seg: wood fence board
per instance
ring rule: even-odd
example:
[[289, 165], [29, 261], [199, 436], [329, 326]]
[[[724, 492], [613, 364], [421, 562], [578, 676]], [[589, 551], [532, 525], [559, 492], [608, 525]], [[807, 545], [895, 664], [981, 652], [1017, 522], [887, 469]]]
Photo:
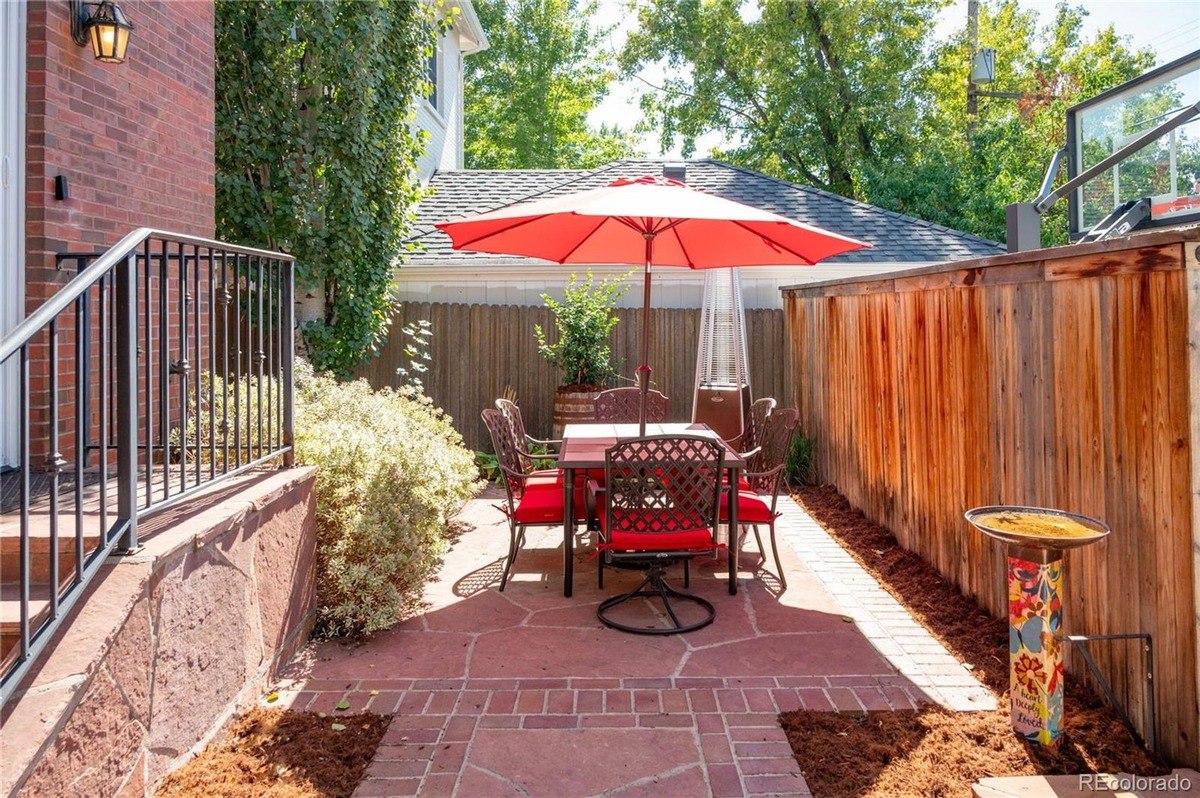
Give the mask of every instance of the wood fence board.
[[[431, 348], [432, 368], [424, 375], [427, 394], [450, 415], [468, 447], [481, 450], [492, 449], [479, 413], [510, 387], [515, 391], [530, 433], [541, 438], [551, 436], [554, 391], [562, 377], [537, 354], [535, 324], [551, 330], [554, 322], [549, 311], [542, 307], [402, 302], [397, 307], [389, 338], [379, 355], [362, 365], [355, 374], [377, 387], [399, 385], [396, 368], [407, 367], [405, 325], [428, 319], [432, 332]], [[700, 321], [698, 309], [652, 309], [650, 358], [655, 386], [669, 396], [671, 418], [684, 419], [691, 417], [696, 347]], [[775, 396], [784, 406], [791, 405], [793, 391], [783, 311], [775, 309], [746, 310], [747, 338], [751, 382], [755, 396]], [[618, 309], [619, 322], [612, 336], [613, 355], [622, 377], [620, 384], [633, 384], [633, 375], [640, 359], [641, 309]]]
[[[986, 503], [1021, 503], [1056, 507], [1101, 517], [1115, 529], [1107, 543], [1068, 554], [1065, 625], [1073, 633], [1150, 632], [1155, 640], [1157, 731], [1162, 750], [1178, 763], [1195, 766], [1200, 759], [1197, 695], [1195, 543], [1200, 487], [1195, 439], [1200, 433], [1200, 287], [1193, 240], [1171, 243], [1162, 236], [1151, 246], [1134, 246], [1038, 252], [1038, 260], [958, 264], [909, 276], [787, 291], [785, 305], [791, 376], [803, 432], [815, 441], [818, 477], [837, 485], [848, 499], [1000, 617], [1007, 617], [1003, 547], [970, 531], [961, 518], [964, 509]], [[1137, 643], [1094, 643], [1091, 648], [1117, 693], [1143, 731], [1149, 721], [1142, 653]], [[1072, 678], [1087, 678], [1078, 652], [1067, 650]]]

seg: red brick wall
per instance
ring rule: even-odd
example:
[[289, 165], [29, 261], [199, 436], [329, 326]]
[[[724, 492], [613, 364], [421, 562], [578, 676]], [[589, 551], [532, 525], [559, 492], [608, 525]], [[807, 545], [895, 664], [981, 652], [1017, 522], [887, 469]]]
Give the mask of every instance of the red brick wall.
[[[94, 60], [89, 47], [77, 47], [70, 35], [69, 4], [64, 0], [33, 0], [28, 10], [27, 171], [27, 311], [32, 311], [68, 279], [73, 269], [56, 272], [54, 258], [56, 252], [104, 250], [134, 228], [148, 226], [211, 237], [214, 227], [214, 12], [212, 0], [122, 0], [121, 6], [134, 26], [125, 64], [105, 64]], [[65, 174], [70, 184], [70, 200], [54, 200], [54, 178]]]
[[[34, 311], [77, 273], [73, 261], [56, 270], [57, 252], [102, 252], [134, 228], [146, 226], [208, 237], [214, 232], [214, 12], [212, 0], [121, 0], [122, 9], [135, 27], [123, 65], [96, 62], [89, 47], [78, 47], [71, 38], [68, 0], [32, 0], [27, 8], [26, 313]], [[44, 333], [31, 346], [31, 432], [34, 466], [41, 466], [49, 449], [48, 350]], [[73, 313], [60, 316], [60, 437], [56, 448], [67, 458], [73, 457], [74, 389]], [[86, 378], [92, 387], [92, 440], [97, 439], [97, 346]], [[70, 199], [55, 200], [54, 183], [57, 175], [67, 176]]]

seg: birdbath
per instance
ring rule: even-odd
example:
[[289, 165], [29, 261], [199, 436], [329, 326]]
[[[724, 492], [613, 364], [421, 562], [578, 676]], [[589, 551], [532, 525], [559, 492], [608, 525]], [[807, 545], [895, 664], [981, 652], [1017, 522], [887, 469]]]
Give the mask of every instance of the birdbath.
[[1060, 741], [1063, 719], [1062, 604], [1063, 554], [1065, 550], [1089, 545], [1105, 538], [1112, 529], [1096, 519], [1051, 509], [1016, 506], [988, 506], [970, 510], [964, 516], [979, 531], [1006, 544], [1009, 606], [1010, 696], [1012, 724], [1016, 733], [1028, 741], [1046, 746], [1056, 746]]

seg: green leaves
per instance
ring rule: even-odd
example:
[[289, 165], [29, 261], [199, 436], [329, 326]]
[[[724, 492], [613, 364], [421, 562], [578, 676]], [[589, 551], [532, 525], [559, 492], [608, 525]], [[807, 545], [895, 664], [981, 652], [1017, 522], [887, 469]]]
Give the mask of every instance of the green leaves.
[[850, 196], [857, 196], [864, 166], [886, 161], [910, 143], [917, 110], [906, 94], [923, 70], [922, 43], [932, 30], [937, 0], [767, 0], [746, 4], [733, 0], [655, 0], [638, 6], [638, 28], [631, 33], [619, 61], [625, 74], [636, 74], [648, 65], [663, 62], [672, 67], [662, 85], [642, 96], [642, 107], [659, 127], [664, 151], [681, 141], [685, 157], [694, 154], [696, 139], [712, 131], [724, 133], [729, 143], [719, 154], [722, 158], [771, 174]]
[[596, 282], [589, 271], [586, 280], [580, 281], [573, 274], [564, 291], [562, 303], [547, 294], [542, 294], [543, 303], [554, 313], [557, 338], [552, 343], [540, 325], [535, 327], [539, 353], [552, 365], [562, 371], [565, 384], [584, 386], [597, 386], [612, 376], [611, 351], [609, 337], [618, 320], [615, 309], [617, 301], [627, 288], [625, 281], [626, 275]]
[[[481, 486], [473, 454], [466, 449], [448, 417], [419, 392], [409, 389], [374, 391], [364, 380], [338, 381], [328, 374], [317, 374], [301, 359], [296, 367], [296, 462], [318, 467], [315, 489], [317, 550], [316, 554], [317, 636], [366, 636], [384, 630], [417, 608], [425, 583], [435, 572], [446, 546], [446, 522]], [[346, 711], [350, 703], [341, 701], [335, 710]]]
[[[618, 59], [624, 75], [638, 74], [650, 64], [670, 66], [665, 80], [640, 98], [649, 123], [658, 127], [664, 151], [682, 142], [684, 156], [692, 156], [698, 138], [713, 132], [724, 133], [727, 143], [714, 154], [733, 163], [998, 240], [1005, 235], [1005, 204], [1033, 199], [1051, 154], [1064, 142], [1064, 108], [1143, 72], [1155, 61], [1151, 52], [1134, 50], [1109, 27], [1087, 41], [1082, 35], [1083, 8], [1060, 4], [1050, 25], [1038, 32], [1035, 15], [1013, 0], [980, 3], [980, 45], [996, 49], [997, 80], [989, 89], [1025, 93], [1024, 99], [981, 98], [977, 130], [968, 138], [966, 104], [969, 49], [964, 28], [942, 43], [934, 38], [940, 0], [651, 0], [638, 4], [638, 21]], [[1047, 244], [1066, 241], [1065, 202], [1046, 219]]]
[[415, 168], [424, 143], [409, 121], [413, 98], [425, 89], [423, 63], [436, 35], [448, 21], [436, 19], [433, 4], [394, 0], [366, 3], [343, 0], [298, 3], [281, 0], [254, 3], [220, 0], [216, 7], [216, 95], [217, 229], [220, 237], [246, 244], [286, 250], [296, 255], [298, 287], [323, 293], [324, 315], [302, 328], [315, 365], [345, 375], [384, 341], [392, 312], [392, 270], [400, 258], [409, 223], [409, 209], [422, 195]]
[[464, 60], [465, 92], [465, 160], [468, 168], [592, 168], [635, 153], [633, 137], [614, 126], [589, 127], [587, 114], [601, 102], [615, 76], [603, 48], [608, 31], [592, 28], [587, 19], [596, 13], [597, 3], [593, 0], [476, 0], [474, 5], [489, 40], [489, 48]]

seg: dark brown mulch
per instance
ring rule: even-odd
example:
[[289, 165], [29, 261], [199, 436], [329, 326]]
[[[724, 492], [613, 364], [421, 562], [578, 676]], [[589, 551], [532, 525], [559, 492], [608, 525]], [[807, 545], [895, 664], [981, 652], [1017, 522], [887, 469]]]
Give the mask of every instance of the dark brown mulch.
[[956, 796], [970, 794], [970, 784], [989, 776], [1128, 772], [1155, 776], [1170, 771], [1161, 760], [1142, 749], [1124, 727], [1118, 716], [1079, 680], [1068, 677], [1064, 711], [1065, 739], [1056, 752], [1030, 746], [1012, 732], [1008, 709], [1008, 635], [1006, 622], [992, 617], [977, 603], [963, 594], [916, 554], [902, 548], [887, 529], [867, 519], [831, 486], [797, 488], [794, 496], [814, 518], [926, 628], [997, 695], [1000, 709], [990, 712], [952, 713], [932, 705], [915, 712], [875, 712], [862, 716], [824, 712], [788, 712], [780, 717], [809, 785], [817, 798], [844, 796]]
[[[196, 758], [167, 777], [157, 789], [157, 796], [185, 796], [192, 798], [348, 798], [360, 782], [390, 721], [389, 717], [368, 713], [322, 717], [317, 713], [257, 708], [237, 720], [224, 740], [210, 745]], [[335, 731], [333, 723], [345, 727]]]

